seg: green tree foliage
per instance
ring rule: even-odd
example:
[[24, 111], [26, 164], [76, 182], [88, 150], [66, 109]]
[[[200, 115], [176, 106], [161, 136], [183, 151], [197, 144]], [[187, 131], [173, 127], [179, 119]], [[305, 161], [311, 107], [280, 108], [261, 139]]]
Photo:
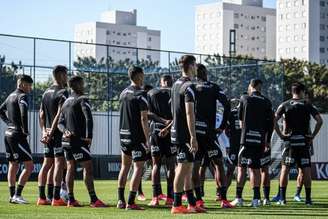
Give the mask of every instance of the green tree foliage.
[[295, 59], [286, 59], [281, 61], [284, 68], [285, 76], [284, 74], [285, 88], [285, 99], [291, 98], [290, 88], [292, 83], [297, 82], [301, 82], [305, 84], [307, 88], [312, 102], [319, 110], [321, 112], [328, 113], [328, 70], [327, 66], [309, 62]]

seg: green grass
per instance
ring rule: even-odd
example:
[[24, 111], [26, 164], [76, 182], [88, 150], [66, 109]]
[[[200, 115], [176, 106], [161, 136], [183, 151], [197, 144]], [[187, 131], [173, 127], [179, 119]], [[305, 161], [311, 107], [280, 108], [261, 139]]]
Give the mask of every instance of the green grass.
[[[148, 218], [155, 219], [172, 217], [169, 209], [162, 206], [159, 208], [154, 209], [146, 206], [151, 196], [151, 182], [144, 183], [144, 191], [148, 200], [140, 204], [146, 207], [145, 211], [138, 212], [132, 211], [119, 210], [115, 208], [117, 194], [116, 189], [116, 181], [102, 181], [98, 180], [95, 182], [98, 197], [110, 204], [110, 207], [105, 209], [94, 209], [87, 207], [71, 209], [64, 207], [36, 206], [35, 202], [37, 198], [38, 191], [36, 182], [29, 183], [24, 190], [23, 196], [32, 203], [28, 205], [14, 205], [8, 203], [8, 190], [5, 182], [0, 182], [0, 218], [70, 218], [80, 218], [78, 219], [86, 218], [90, 219], [95, 218], [115, 218], [119, 219], [124, 218], [140, 218], [144, 219]], [[255, 219], [262, 218], [328, 218], [328, 182], [322, 181], [317, 181], [313, 182], [313, 195], [314, 205], [310, 207], [305, 206], [304, 203], [296, 203], [291, 200], [295, 189], [295, 182], [290, 182], [288, 192], [289, 201], [287, 206], [279, 206], [273, 205], [269, 207], [261, 207], [257, 209], [253, 209], [249, 207], [245, 207], [233, 209], [220, 209], [214, 200], [215, 196], [215, 187], [213, 181], [206, 181], [206, 196], [205, 198], [206, 204], [209, 209], [207, 214], [188, 215], [178, 216], [174, 216], [174, 218], [239, 218], [237, 219], [251, 218]], [[75, 194], [77, 199], [83, 204], [88, 205], [89, 199], [85, 187], [81, 181], [77, 181], [75, 185]], [[244, 196], [246, 203], [250, 203], [251, 191], [247, 183], [244, 192]], [[230, 200], [234, 197], [235, 192], [234, 183], [229, 191]], [[272, 184], [271, 194], [275, 193], [277, 189], [276, 179]]]

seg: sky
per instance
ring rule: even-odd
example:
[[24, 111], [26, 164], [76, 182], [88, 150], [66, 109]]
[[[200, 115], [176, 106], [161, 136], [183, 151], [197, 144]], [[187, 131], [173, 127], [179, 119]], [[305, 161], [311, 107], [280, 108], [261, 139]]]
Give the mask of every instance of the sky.
[[[69, 40], [73, 40], [74, 32], [74, 25], [79, 23], [100, 20], [100, 13], [107, 10], [128, 10], [137, 9], [137, 24], [143, 26], [153, 29], [161, 30], [161, 49], [170, 50], [192, 52], [194, 51], [194, 7], [199, 4], [218, 2], [218, 0], [11, 0], [1, 1], [0, 26], [0, 33], [31, 36]], [[264, 0], [264, 7], [275, 8], [275, 4], [276, 0]]]

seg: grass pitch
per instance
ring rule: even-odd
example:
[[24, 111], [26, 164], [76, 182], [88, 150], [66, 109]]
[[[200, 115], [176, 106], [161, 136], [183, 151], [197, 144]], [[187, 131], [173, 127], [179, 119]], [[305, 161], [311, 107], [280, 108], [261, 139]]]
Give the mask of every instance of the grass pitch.
[[[85, 218], [89, 219], [96, 218], [114, 218], [118, 219], [125, 218], [131, 218], [135, 219], [140, 218], [145, 219], [149, 218], [153, 219], [164, 218], [229, 218], [245, 219], [250, 218], [254, 219], [267, 218], [328, 218], [328, 182], [324, 181], [314, 181], [312, 189], [314, 205], [310, 207], [305, 206], [304, 203], [295, 203], [292, 199], [296, 186], [294, 181], [290, 182], [287, 192], [288, 198], [288, 202], [286, 206], [277, 206], [272, 202], [272, 206], [255, 209], [248, 207], [244, 207], [232, 209], [220, 209], [218, 204], [215, 200], [215, 188], [214, 181], [206, 181], [205, 200], [209, 213], [204, 214], [172, 216], [169, 209], [163, 206], [164, 202], [160, 202], [161, 206], [157, 208], [150, 208], [147, 206], [151, 197], [151, 182], [143, 182], [143, 188], [148, 201], [144, 202], [137, 202], [147, 209], [144, 211], [130, 211], [120, 210], [115, 208], [117, 195], [116, 186], [116, 181], [105, 181], [97, 180], [95, 184], [98, 197], [110, 205], [110, 207], [102, 209], [93, 209], [87, 206], [82, 208], [74, 208], [43, 206], [35, 206], [38, 194], [37, 182], [29, 182], [23, 192], [23, 196], [31, 203], [28, 205], [16, 205], [8, 203], [8, 188], [5, 182], [0, 182], [0, 218], [40, 218], [44, 219], [57, 218], [76, 218], [80, 219]], [[87, 192], [82, 181], [75, 182], [75, 196], [83, 205], [88, 205], [89, 199]], [[252, 197], [252, 192], [247, 183], [243, 194], [247, 205]], [[228, 193], [228, 198], [233, 200], [235, 192], [235, 184], [233, 184]], [[273, 180], [271, 190], [271, 195], [275, 194], [277, 190], [277, 181]], [[163, 183], [163, 191], [166, 191], [165, 186]], [[304, 198], [304, 191], [302, 195]]]

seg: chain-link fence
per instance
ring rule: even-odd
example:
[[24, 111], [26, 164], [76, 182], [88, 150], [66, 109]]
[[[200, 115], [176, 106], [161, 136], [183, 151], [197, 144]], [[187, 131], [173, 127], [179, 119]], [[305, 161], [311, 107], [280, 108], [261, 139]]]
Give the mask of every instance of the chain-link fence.
[[[0, 102], [4, 101], [7, 95], [16, 88], [15, 75], [20, 74], [29, 74], [34, 80], [33, 91], [30, 95], [29, 104], [30, 109], [29, 124], [31, 149], [35, 153], [41, 153], [43, 148], [40, 142], [40, 130], [38, 126], [38, 112], [42, 94], [51, 83], [51, 79], [53, 66], [60, 64], [68, 67], [70, 75], [79, 74], [85, 78], [86, 84], [86, 91], [91, 101], [95, 124], [92, 152], [96, 154], [120, 154], [119, 144], [118, 125], [119, 118], [118, 111], [118, 98], [121, 91], [130, 83], [127, 74], [128, 67], [133, 64], [143, 67], [146, 74], [145, 83], [155, 87], [159, 85], [159, 77], [164, 74], [170, 74], [176, 79], [180, 74], [178, 59], [185, 54], [194, 55], [199, 63], [206, 65], [210, 72], [209, 79], [219, 84], [230, 98], [238, 97], [247, 90], [248, 84], [251, 78], [261, 78], [264, 83], [264, 94], [271, 99], [275, 108], [283, 99], [283, 68], [279, 63], [270, 61], [245, 58], [229, 57], [171, 51], [156, 50], [88, 43], [39, 38], [8, 35], [0, 34]], [[0, 129], [0, 140], [4, 132], [5, 126], [1, 122]], [[4, 146], [0, 143], [0, 152], [4, 152]]]

